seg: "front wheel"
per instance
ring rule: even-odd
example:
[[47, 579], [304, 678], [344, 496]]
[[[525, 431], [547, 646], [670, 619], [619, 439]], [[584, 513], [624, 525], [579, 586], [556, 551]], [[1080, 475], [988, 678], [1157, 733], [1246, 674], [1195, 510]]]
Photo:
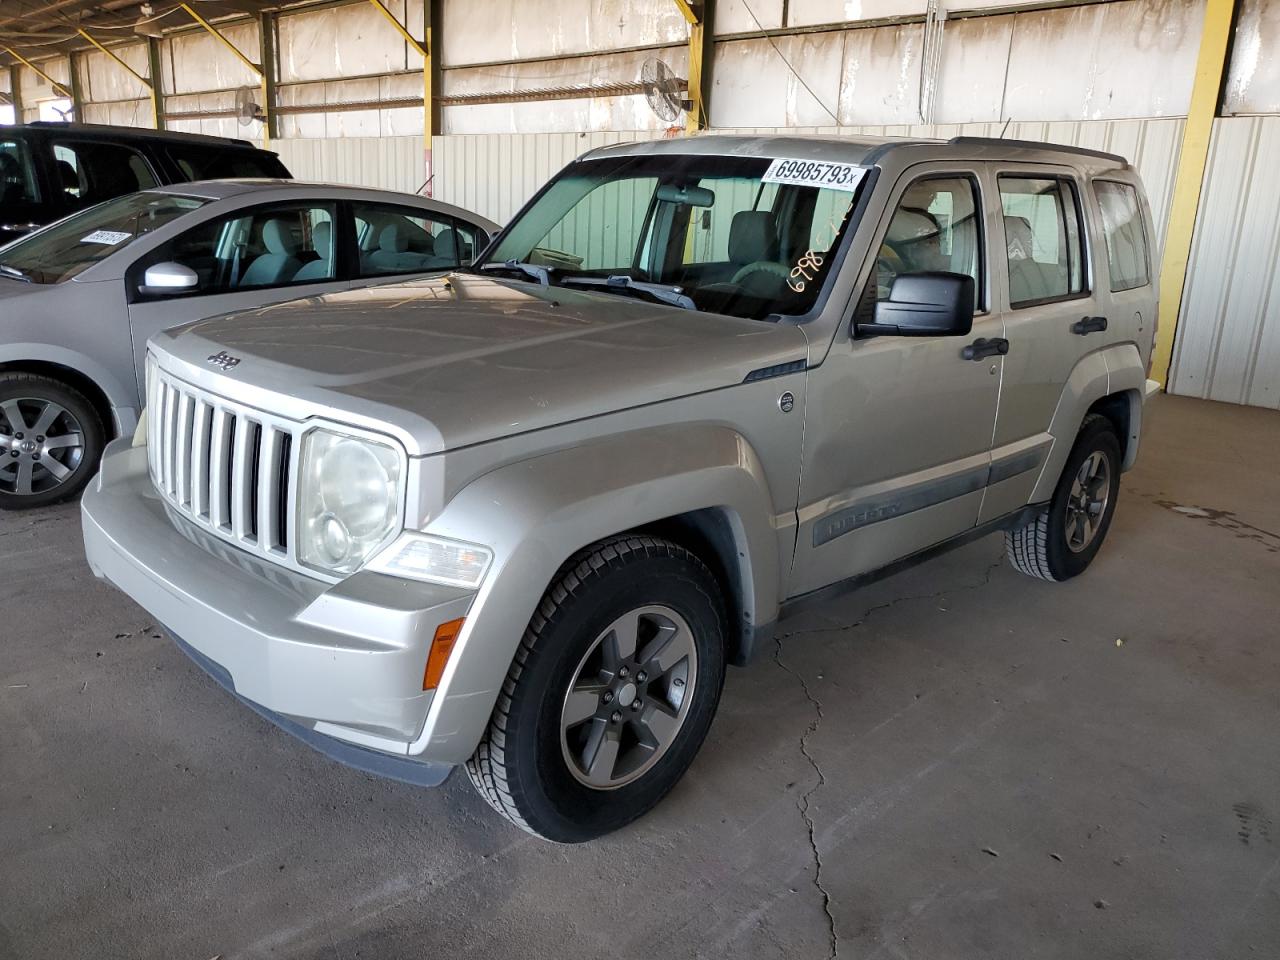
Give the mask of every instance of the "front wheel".
[[1085, 419], [1051, 500], [1029, 524], [1006, 533], [1006, 551], [1010, 563], [1022, 573], [1041, 579], [1060, 581], [1079, 575], [1087, 568], [1100, 548], [1109, 528], [1118, 499], [1121, 457], [1119, 441], [1111, 421], [1099, 415], [1090, 415]]
[[722, 690], [725, 660], [724, 609], [717, 583], [705, 564], [679, 545], [647, 536], [627, 536], [601, 542], [573, 559], [545, 594], [523, 638], [484, 736], [466, 767], [475, 787], [498, 812], [528, 832], [556, 842], [582, 842], [616, 830], [654, 807], [685, 772], [708, 732]]
[[104, 433], [100, 418], [90, 402], [78, 391], [54, 379], [33, 374], [7, 373], [0, 376], [0, 509], [14, 510], [41, 507], [67, 499], [80, 492], [96, 472], [104, 443]]

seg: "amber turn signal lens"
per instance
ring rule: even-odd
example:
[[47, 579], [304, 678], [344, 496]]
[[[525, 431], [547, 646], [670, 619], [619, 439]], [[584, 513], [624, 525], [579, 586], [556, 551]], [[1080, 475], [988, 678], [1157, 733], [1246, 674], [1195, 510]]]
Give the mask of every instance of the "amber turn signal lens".
[[424, 690], [434, 689], [438, 686], [455, 643], [465, 622], [465, 617], [443, 623], [437, 627], [430, 649], [425, 671], [423, 685]]

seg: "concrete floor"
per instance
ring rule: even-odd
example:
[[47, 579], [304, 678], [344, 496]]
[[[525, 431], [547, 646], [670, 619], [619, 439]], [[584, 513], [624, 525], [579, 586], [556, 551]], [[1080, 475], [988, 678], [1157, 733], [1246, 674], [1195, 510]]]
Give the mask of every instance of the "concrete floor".
[[1118, 516], [1100, 558], [1085, 576], [1062, 586], [1025, 580], [1003, 563], [1000, 538], [989, 538], [784, 625], [776, 646], [749, 669], [733, 670], [708, 744], [674, 795], [639, 824], [592, 845], [564, 849], [539, 842], [498, 821], [459, 774], [435, 792], [377, 780], [329, 763], [241, 708], [189, 663], [126, 598], [93, 579], [83, 561], [75, 506], [0, 518], [0, 958], [463, 958], [628, 957], [867, 958], [1232, 958], [1280, 956], [1280, 664], [1280, 414], [1164, 397], [1137, 470], [1126, 476]]

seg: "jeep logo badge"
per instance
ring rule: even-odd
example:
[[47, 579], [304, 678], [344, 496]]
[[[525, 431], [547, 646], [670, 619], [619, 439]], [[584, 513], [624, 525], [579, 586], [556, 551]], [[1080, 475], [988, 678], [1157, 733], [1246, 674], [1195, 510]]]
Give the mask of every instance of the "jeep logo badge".
[[240, 364], [241, 359], [228, 354], [224, 351], [222, 351], [208, 357], [207, 362], [222, 369], [225, 372]]

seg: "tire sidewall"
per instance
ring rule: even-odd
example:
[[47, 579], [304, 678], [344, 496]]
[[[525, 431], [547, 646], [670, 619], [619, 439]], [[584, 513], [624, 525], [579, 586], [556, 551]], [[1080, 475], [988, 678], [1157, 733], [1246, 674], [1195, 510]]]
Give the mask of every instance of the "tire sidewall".
[[41, 377], [20, 376], [16, 377], [0, 377], [0, 401], [18, 398], [50, 400], [65, 407], [80, 423], [85, 444], [81, 461], [73, 474], [67, 481], [48, 491], [27, 496], [0, 491], [0, 510], [25, 510], [51, 505], [73, 497], [85, 487], [97, 471], [105, 443], [104, 430], [97, 412], [82, 394], [56, 381]]
[[[674, 786], [688, 767], [706, 735], [717, 706], [724, 680], [725, 652], [722, 606], [711, 575], [699, 564], [680, 556], [647, 554], [610, 567], [562, 603], [541, 631], [534, 651], [526, 663], [514, 692], [504, 746], [508, 760], [509, 785], [526, 818], [543, 837], [560, 842], [580, 842], [617, 829], [649, 810]], [[569, 770], [562, 753], [560, 723], [564, 698], [584, 654], [607, 626], [625, 612], [651, 604], [663, 604], [674, 609], [689, 623], [698, 657], [697, 675], [687, 716], [668, 750], [649, 771], [633, 782], [611, 790], [597, 790], [580, 783]]]
[[[1046, 551], [1050, 569], [1055, 579], [1064, 580], [1082, 573], [1090, 564], [1104, 542], [1117, 506], [1120, 480], [1121, 460], [1119, 441], [1114, 430], [1107, 421], [1099, 419], [1086, 424], [1075, 444], [1064, 468], [1050, 507], [1049, 535]], [[1109, 478], [1109, 493], [1107, 505], [1094, 538], [1084, 550], [1075, 553], [1068, 548], [1066, 536], [1067, 508], [1074, 477], [1087, 457], [1095, 452], [1101, 452], [1108, 458]]]

